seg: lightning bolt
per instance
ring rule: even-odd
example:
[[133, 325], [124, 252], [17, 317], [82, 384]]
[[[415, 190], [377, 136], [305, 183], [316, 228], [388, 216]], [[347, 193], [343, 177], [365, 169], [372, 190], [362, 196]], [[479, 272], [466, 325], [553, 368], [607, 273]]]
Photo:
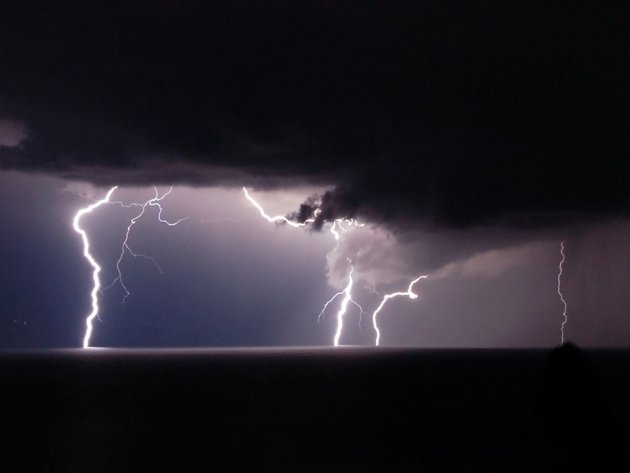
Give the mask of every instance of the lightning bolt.
[[[360, 325], [362, 317], [365, 312], [362, 306], [355, 301], [352, 296], [354, 267], [349, 259], [351, 265], [346, 287], [341, 291], [333, 295], [324, 305], [317, 318], [318, 323], [324, 315], [329, 305], [339, 297], [343, 296], [337, 315], [337, 326], [334, 338], [334, 347], [339, 346], [339, 342], [343, 331], [343, 321], [349, 304], [354, 304], [360, 311]], [[380, 342], [380, 331], [377, 321], [377, 317], [389, 299], [401, 296], [406, 296], [411, 299], [415, 299], [419, 296], [413, 292], [413, 286], [422, 279], [426, 279], [428, 275], [420, 275], [410, 283], [406, 292], [397, 292], [384, 295], [382, 301], [372, 315], [373, 326], [376, 334], [375, 345], [378, 346]], [[247, 199], [259, 212], [261, 216], [271, 223], [286, 223], [295, 228], [304, 227], [310, 223], [315, 222], [314, 218], [309, 219], [302, 223], [292, 221], [283, 216], [271, 216], [267, 214], [263, 208], [249, 193], [245, 187], [242, 188]], [[338, 218], [333, 221], [331, 226], [330, 231], [336, 241], [339, 241], [343, 232], [347, 231], [347, 226], [363, 227], [365, 224], [359, 223], [353, 219]], [[322, 211], [318, 207], [314, 212], [315, 218]], [[376, 290], [373, 283], [372, 288], [373, 292], [380, 295]]]
[[[343, 319], [349, 303], [355, 305], [360, 311], [359, 325], [361, 326], [362, 315], [366, 313], [362, 306], [352, 299], [351, 292], [353, 284], [352, 274], [354, 269], [351, 265], [348, 281], [348, 285], [344, 290], [337, 293], [330, 298], [324, 305], [317, 319], [319, 323], [329, 305], [339, 297], [344, 295], [337, 317], [337, 327], [333, 345], [338, 346], [340, 337], [343, 329]], [[250, 194], [244, 186], [243, 188], [244, 194], [246, 198], [259, 212], [262, 217], [271, 223], [285, 223], [294, 228], [302, 228], [315, 222], [315, 218], [321, 213], [321, 208], [316, 208], [313, 213], [313, 217], [308, 219], [301, 223], [290, 220], [287, 217], [279, 215], [275, 216], [270, 216], [263, 208]], [[336, 241], [340, 241], [341, 233], [347, 231], [346, 225], [361, 227], [366, 226], [353, 219], [338, 218], [333, 221], [330, 231]]]
[[561, 301], [563, 305], [563, 310], [562, 314], [563, 318], [561, 325], [561, 344], [564, 344], [565, 339], [564, 334], [565, 325], [566, 325], [568, 321], [567, 310], [567, 305], [566, 301], [563, 296], [561, 289], [561, 280], [563, 272], [563, 265], [565, 261], [564, 245], [564, 241], [561, 241], [560, 245], [560, 249], [561, 259], [559, 263], [558, 269], [557, 282], [557, 292]]
[[[327, 308], [329, 304], [333, 302], [336, 298], [344, 294], [345, 290], [337, 293], [330, 299], [325, 303], [323, 307], [321, 312], [318, 315], [318, 322], [322, 319]], [[351, 298], [350, 303], [354, 304], [360, 311], [360, 317], [362, 318], [363, 315], [367, 315], [367, 313], [360, 304], [355, 301], [356, 300], [352, 299]], [[361, 320], [360, 318], [360, 322], [361, 324]]]
[[377, 317], [379, 313], [390, 299], [401, 296], [406, 296], [410, 299], [417, 299], [418, 295], [413, 292], [413, 287], [416, 283], [422, 279], [428, 278], [428, 274], [419, 276], [410, 283], [406, 292], [397, 292], [384, 295], [382, 301], [374, 312], [372, 317], [373, 325], [374, 329], [376, 333], [375, 345], [378, 346], [380, 342], [380, 330], [377, 321]]
[[249, 193], [245, 187], [243, 187], [244, 194], [247, 199], [259, 212], [262, 217], [271, 223], [285, 223], [295, 228], [304, 227], [308, 224], [314, 222], [314, 219], [309, 219], [302, 223], [290, 220], [284, 216], [270, 216], [266, 213], [262, 207]]
[[[321, 212], [320, 208], [315, 209], [313, 213], [313, 217], [305, 220], [304, 222], [299, 222], [293, 221], [282, 215], [271, 216], [267, 214], [261, 205], [253, 198], [245, 187], [243, 187], [244, 194], [246, 198], [259, 212], [262, 217], [271, 223], [284, 223], [296, 228], [304, 227], [315, 222], [316, 218]], [[334, 220], [331, 228], [331, 232], [336, 240], [340, 240], [340, 234], [337, 230], [337, 226], [342, 231], [348, 230], [341, 225], [344, 223], [359, 227], [365, 226], [365, 224], [359, 224], [353, 219], [346, 219], [340, 218]]]
[[162, 275], [163, 273], [155, 258], [132, 251], [129, 245], [130, 234], [133, 227], [144, 214], [148, 206], [157, 207], [157, 221], [169, 226], [175, 226], [189, 217], [182, 218], [172, 222], [162, 217], [163, 209], [161, 205], [162, 200], [172, 192], [172, 187], [160, 196], [156, 186], [154, 188], [155, 196], [142, 203], [125, 203], [121, 201], [111, 201], [111, 196], [118, 186], [111, 188], [104, 198], [78, 211], [73, 220], [73, 229], [80, 234], [83, 242], [84, 250], [83, 254], [93, 268], [93, 288], [91, 292], [92, 310], [86, 319], [86, 330], [83, 341], [83, 348], [89, 348], [91, 335], [93, 331], [93, 320], [99, 317], [98, 295], [101, 290], [101, 284], [99, 275], [102, 269], [91, 254], [89, 240], [87, 234], [80, 226], [81, 219], [86, 213], [91, 213], [97, 208], [105, 204], [115, 204], [125, 208], [140, 207], [140, 212], [129, 221], [121, 248], [121, 253], [116, 263], [116, 267], [118, 275], [110, 285], [104, 289], [112, 287], [116, 282], [120, 283], [125, 293], [123, 304], [130, 293], [124, 281], [121, 266], [124, 256], [127, 252], [135, 258], [144, 258], [150, 260]]
[[354, 268], [351, 267], [348, 278], [348, 283], [346, 287], [342, 293], [344, 296], [341, 303], [340, 308], [337, 314], [337, 328], [334, 339], [334, 345], [335, 347], [339, 346], [339, 342], [343, 329], [343, 322], [344, 316], [347, 310], [347, 306], [352, 299], [352, 295], [351, 293], [353, 285], [353, 280], [352, 276]]
[[[318, 322], [322, 319], [328, 306], [339, 297], [345, 294], [347, 295], [348, 291], [351, 291], [352, 287], [352, 274], [353, 268], [351, 265], [351, 270], [349, 276], [349, 281], [350, 287], [338, 292], [329, 299], [324, 305], [322, 309], [317, 318]], [[351, 296], [348, 302], [354, 305], [359, 309], [360, 313], [359, 324], [359, 328], [361, 325], [363, 315], [367, 315], [367, 313], [360, 304], [355, 301]], [[338, 321], [339, 319], [339, 313], [338, 315]]]
[[329, 299], [324, 305], [321, 311], [318, 315], [318, 323], [324, 315], [327, 308], [336, 298], [344, 294], [344, 291], [339, 291], [341, 292], [338, 292]]
[[155, 196], [143, 203], [137, 203], [125, 204], [121, 202], [113, 202], [126, 208], [135, 207], [140, 207], [139, 213], [131, 219], [125, 233], [125, 237], [121, 246], [121, 252], [116, 263], [117, 277], [104, 289], [109, 289], [119, 282], [124, 292], [122, 303], [124, 304], [126, 300], [131, 294], [124, 280], [121, 265], [126, 253], [129, 253], [134, 259], [141, 258], [151, 261], [160, 273], [164, 274], [160, 266], [154, 257], [134, 252], [129, 245], [130, 234], [133, 227], [144, 214], [148, 206], [158, 207], [158, 213], [157, 217], [158, 221], [169, 226], [175, 226], [183, 221], [188, 219], [188, 217], [181, 218], [173, 222], [168, 221], [162, 217], [163, 209], [160, 202], [171, 193], [173, 189], [171, 185], [168, 191], [160, 196], [156, 186], [154, 188]]
[[83, 347], [88, 348], [93, 327], [92, 324], [94, 318], [98, 316], [99, 309], [98, 300], [98, 294], [100, 287], [100, 280], [99, 275], [101, 268], [90, 252], [90, 246], [88, 237], [86, 232], [81, 228], [80, 223], [82, 217], [86, 214], [91, 213], [97, 208], [109, 202], [112, 193], [116, 190], [117, 186], [110, 189], [104, 198], [86, 207], [79, 210], [75, 215], [73, 222], [73, 229], [80, 234], [83, 244], [83, 255], [89, 263], [93, 269], [93, 288], [91, 292], [92, 310], [86, 319], [86, 330], [83, 342]]
[[[83, 348], [89, 348], [91, 335], [93, 331], [93, 321], [99, 314], [98, 296], [101, 286], [99, 275], [102, 269], [90, 252], [90, 244], [87, 234], [80, 225], [80, 221], [85, 214], [90, 213], [104, 204], [117, 204], [126, 208], [136, 207], [140, 208], [138, 214], [131, 218], [127, 227], [116, 267], [118, 275], [109, 287], [119, 282], [125, 293], [123, 303], [130, 294], [123, 277], [121, 266], [124, 256], [128, 253], [135, 258], [143, 258], [151, 260], [159, 271], [164, 274], [156, 260], [150, 256], [134, 252], [129, 245], [129, 241], [132, 230], [137, 221], [144, 215], [148, 206], [158, 207], [157, 220], [161, 223], [174, 227], [189, 217], [181, 218], [175, 221], [170, 221], [162, 217], [163, 209], [161, 205], [162, 200], [172, 192], [172, 187], [166, 192], [160, 195], [156, 187], [154, 187], [155, 196], [142, 203], [132, 203], [126, 204], [121, 201], [111, 202], [111, 197], [117, 186], [110, 189], [104, 198], [88, 206], [77, 211], [73, 220], [73, 229], [81, 235], [84, 249], [83, 255], [93, 269], [93, 288], [91, 292], [92, 309], [86, 318], [86, 330], [83, 341]], [[365, 312], [362, 306], [352, 298], [352, 291], [354, 282], [353, 275], [354, 269], [352, 262], [348, 260], [351, 264], [346, 287], [326, 302], [318, 317], [318, 322], [324, 314], [328, 306], [337, 298], [343, 296], [337, 316], [337, 327], [334, 338], [334, 346], [339, 346], [339, 342], [343, 329], [344, 317], [351, 302], [360, 310], [360, 321]], [[293, 221], [283, 216], [269, 216], [262, 207], [249, 193], [245, 187], [242, 188], [247, 199], [259, 212], [261, 216], [271, 223], [285, 223], [295, 228], [304, 227], [309, 224], [314, 223], [316, 218], [321, 212], [320, 208], [315, 209], [313, 217], [301, 223]], [[380, 333], [377, 322], [377, 316], [389, 299], [400, 296], [405, 296], [415, 300], [418, 296], [413, 291], [414, 284], [429, 276], [424, 274], [411, 282], [406, 292], [398, 292], [385, 295], [372, 317], [374, 328], [376, 332], [376, 345], [379, 345]], [[360, 224], [353, 219], [346, 219], [340, 218], [332, 221], [331, 232], [335, 240], [339, 241], [341, 234], [348, 229], [343, 225], [362, 227], [366, 224]], [[558, 291], [563, 301], [560, 289], [560, 276], [562, 272], [562, 264], [564, 260], [563, 245], [561, 251], [563, 259], [560, 265], [560, 273], [558, 277]], [[566, 324], [566, 302], [565, 304], [565, 322]]]

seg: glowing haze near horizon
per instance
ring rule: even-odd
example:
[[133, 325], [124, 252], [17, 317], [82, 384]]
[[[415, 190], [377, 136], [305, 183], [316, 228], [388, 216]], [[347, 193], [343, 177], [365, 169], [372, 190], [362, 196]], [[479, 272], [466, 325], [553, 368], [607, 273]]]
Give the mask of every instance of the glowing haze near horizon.
[[[348, 230], [337, 243], [326, 228], [321, 232], [268, 223], [244, 197], [241, 188], [192, 188], [176, 186], [162, 203], [165, 219], [189, 218], [175, 227], [160, 225], [151, 207], [133, 228], [129, 243], [136, 252], [156, 257], [164, 275], [148, 260], [128, 258], [121, 265], [130, 294], [123, 306], [121, 288], [115, 285], [100, 294], [100, 320], [94, 320], [93, 345], [141, 347], [330, 346], [335, 332], [337, 307], [331, 307], [318, 322], [322, 305], [347, 284], [347, 258], [353, 259], [354, 297], [370, 315], [378, 306], [384, 293], [406, 290], [411, 280], [423, 272], [432, 276], [414, 287], [419, 299], [400, 298], [389, 301], [379, 315], [380, 345], [430, 347], [545, 347], [557, 345], [563, 308], [557, 292], [559, 234], [566, 243], [562, 286], [569, 316], [565, 329], [566, 339], [590, 346], [626, 346], [630, 344], [629, 301], [624, 285], [629, 273], [623, 257], [629, 253], [628, 222], [620, 221], [543, 233], [514, 234], [500, 228], [455, 231], [421, 230], [397, 234], [372, 224]], [[2, 172], [0, 176], [1, 217], [5, 227], [2, 260], [0, 347], [80, 347], [90, 302], [91, 268], [82, 256], [81, 241], [71, 227], [75, 211], [105, 196], [106, 189], [39, 176]], [[93, 255], [101, 266], [101, 285], [106, 286], [116, 278], [116, 265], [127, 224], [138, 211], [105, 204], [82, 218], [81, 225], [89, 236]], [[298, 187], [270, 192], [254, 188], [255, 196], [268, 213], [284, 215], [294, 211], [307, 196], [324, 188]], [[350, 304], [345, 315], [342, 345], [373, 345], [375, 335], [371, 320]], [[152, 188], [118, 188], [113, 200], [144, 202], [155, 194]]]

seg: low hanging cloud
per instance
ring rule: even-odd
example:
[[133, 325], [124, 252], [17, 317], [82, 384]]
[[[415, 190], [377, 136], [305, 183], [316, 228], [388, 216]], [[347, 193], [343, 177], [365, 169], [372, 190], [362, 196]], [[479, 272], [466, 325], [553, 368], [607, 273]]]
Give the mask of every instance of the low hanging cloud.
[[492, 250], [476, 254], [466, 259], [449, 263], [444, 266], [432, 274], [432, 279], [449, 278], [492, 278], [497, 277], [506, 272], [531, 263], [531, 261], [544, 261], [547, 255], [549, 243], [536, 242], [521, 246], [498, 250]]
[[421, 274], [429, 274], [432, 280], [439, 279], [495, 278], [507, 272], [529, 264], [533, 261], [548, 261], [550, 245], [555, 255], [562, 239], [569, 236], [577, 238], [585, 231], [576, 227], [563, 229], [559, 232], [553, 231], [540, 232], [507, 230], [501, 227], [472, 229], [465, 232], [451, 229], [431, 230], [415, 230], [405, 233], [393, 234], [389, 229], [379, 226], [364, 227], [350, 227], [327, 256], [326, 266], [328, 282], [334, 288], [341, 289], [347, 283], [348, 263], [353, 263], [355, 279], [365, 285], [397, 283], [415, 278]]

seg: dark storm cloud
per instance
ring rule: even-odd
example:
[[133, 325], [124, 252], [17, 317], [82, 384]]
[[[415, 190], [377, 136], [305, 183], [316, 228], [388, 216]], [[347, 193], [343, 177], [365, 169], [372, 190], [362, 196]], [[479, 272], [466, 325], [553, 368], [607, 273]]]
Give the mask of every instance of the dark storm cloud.
[[305, 181], [335, 185], [334, 191], [324, 195], [321, 219], [357, 215], [370, 220], [403, 227], [419, 220], [458, 226], [484, 223], [535, 224], [627, 213], [630, 207], [627, 185], [629, 145], [627, 127], [630, 39], [627, 33], [627, 7], [570, 5], [566, 7], [533, 1], [519, 6], [510, 2], [251, 2], [241, 1], [216, 2], [15, 2], [4, 6], [0, 20], [0, 117], [24, 122], [29, 136], [18, 148], [0, 148], [2, 167], [44, 171], [99, 183], [240, 183], [276, 186]]
[[0, 119], [0, 148], [13, 148], [18, 146], [25, 140], [28, 135], [24, 125], [19, 122], [17, 122], [5, 119]]

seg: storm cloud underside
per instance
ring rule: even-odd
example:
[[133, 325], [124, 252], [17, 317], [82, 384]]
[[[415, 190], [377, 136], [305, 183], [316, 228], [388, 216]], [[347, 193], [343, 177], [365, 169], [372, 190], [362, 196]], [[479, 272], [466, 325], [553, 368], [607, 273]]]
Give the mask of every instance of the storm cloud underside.
[[66, 2], [61, 5], [27, 1], [4, 6], [0, 24], [0, 41], [7, 46], [0, 57], [0, 115], [7, 145], [0, 146], [0, 167], [42, 172], [103, 185], [191, 184], [196, 185], [252, 185], [262, 188], [283, 188], [305, 183], [332, 186], [323, 199], [321, 219], [356, 216], [400, 230], [422, 224], [450, 227], [493, 225], [529, 227], [628, 215], [630, 207], [627, 185], [629, 140], [626, 128], [629, 39], [620, 7], [570, 5], [570, 9], [546, 4], [506, 5], [496, 2], [457, 3], [453, 2], [211, 2]]

